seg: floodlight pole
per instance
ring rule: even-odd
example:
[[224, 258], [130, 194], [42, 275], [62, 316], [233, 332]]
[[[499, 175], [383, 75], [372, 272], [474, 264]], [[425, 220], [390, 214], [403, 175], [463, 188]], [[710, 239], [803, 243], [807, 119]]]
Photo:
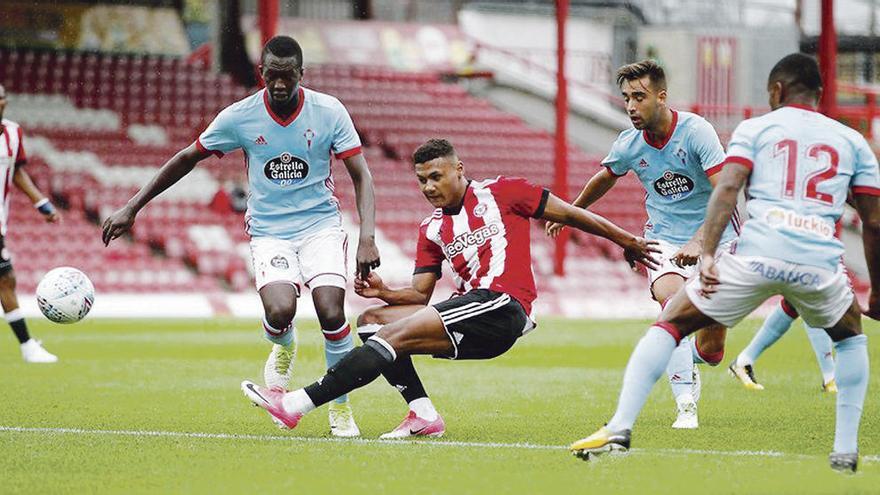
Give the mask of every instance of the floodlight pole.
[[[568, 107], [567, 84], [565, 69], [565, 55], [566, 51], [565, 30], [569, 7], [569, 0], [556, 0], [557, 40], [557, 91], [555, 103], [556, 118], [555, 135], [554, 184], [553, 188], [556, 195], [567, 202], [568, 196], [567, 174], [568, 170], [567, 141], [567, 123]], [[554, 265], [554, 273], [560, 276], [564, 275], [564, 262], [566, 255], [566, 247], [569, 236], [568, 229], [563, 229], [555, 240]]]
[[836, 76], [837, 54], [837, 38], [834, 23], [833, 9], [834, 5], [834, 0], [821, 0], [821, 30], [819, 38], [819, 60], [820, 70], [823, 82], [823, 92], [820, 103], [820, 111], [831, 118], [835, 118], [836, 114], [837, 93]]
[[280, 9], [279, 0], [259, 0], [257, 9], [258, 11], [258, 21], [263, 45], [276, 35], [277, 31], [278, 20], [280, 13]]

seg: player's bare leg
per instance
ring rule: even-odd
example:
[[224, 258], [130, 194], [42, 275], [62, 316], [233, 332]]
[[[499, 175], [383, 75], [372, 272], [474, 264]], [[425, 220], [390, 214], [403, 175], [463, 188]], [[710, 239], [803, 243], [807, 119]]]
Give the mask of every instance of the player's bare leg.
[[694, 339], [695, 353], [704, 363], [713, 366], [717, 366], [723, 358], [725, 348], [727, 328], [722, 325], [716, 323], [704, 329], [697, 331]]
[[[345, 289], [336, 286], [327, 285], [314, 287], [311, 291], [315, 308], [324, 338], [324, 345], [326, 365], [327, 369], [331, 369], [349, 352], [354, 348], [354, 344], [350, 327], [345, 317], [344, 308]], [[347, 394], [336, 397], [331, 404], [328, 413], [328, 420], [331, 434], [340, 437], [354, 437], [360, 435]], [[326, 275], [315, 278], [328, 277], [334, 277], [334, 275]]]
[[[402, 422], [392, 431], [382, 434], [379, 438], [394, 439], [416, 436], [426, 436], [439, 437], [445, 433], [445, 424], [428, 395], [415, 369], [410, 356], [398, 356], [397, 360], [382, 372], [389, 384], [397, 389], [409, 406], [409, 412]], [[360, 315], [357, 322], [359, 336], [363, 342], [376, 333], [382, 326], [405, 318], [424, 308], [424, 305], [384, 305], [370, 307]]]
[[267, 411], [290, 428], [295, 427], [305, 414], [341, 395], [372, 382], [400, 356], [420, 354], [452, 355], [455, 349], [445, 330], [439, 315], [434, 307], [426, 307], [403, 319], [386, 325], [375, 335], [367, 339], [366, 343], [348, 354], [320, 380], [304, 388], [285, 394], [260, 387], [249, 381], [242, 382], [242, 390], [250, 400]]
[[[673, 429], [698, 429], [698, 412], [697, 403], [700, 393], [700, 382], [699, 372], [695, 365], [691, 343], [693, 336], [682, 341], [673, 353], [666, 371], [673, 396], [675, 400], [677, 412], [676, 419], [672, 425]], [[656, 279], [651, 286], [651, 290], [655, 298], [663, 308], [668, 300], [684, 285], [685, 280], [679, 273], [668, 273]]]
[[266, 386], [270, 388], [276, 388], [286, 391], [292, 376], [296, 352], [297, 340], [296, 329], [293, 321], [296, 314], [298, 291], [294, 285], [286, 282], [273, 282], [264, 286], [258, 291], [264, 308], [264, 317], [263, 324], [265, 338], [274, 344], [264, 368], [264, 378]]
[[683, 337], [716, 323], [693, 305], [684, 290], [680, 290], [671, 298], [662, 312], [659, 319], [646, 333], [636, 346], [627, 365], [617, 409], [611, 420], [603, 427], [591, 435], [572, 444], [570, 448], [575, 455], [587, 460], [593, 455], [614, 451], [625, 451], [629, 449], [632, 428], [652, 388], [665, 369], [673, 352]]
[[412, 315], [427, 306], [416, 304], [409, 305], [380, 305], [369, 307], [359, 316], [357, 321], [359, 330], [359, 334], [362, 326], [371, 325], [376, 325], [383, 326], [395, 322]]
[[833, 452], [830, 455], [829, 460], [832, 468], [841, 471], [856, 471], [858, 462], [858, 433], [869, 376], [869, 364], [867, 348], [867, 336], [862, 334], [861, 318], [862, 314], [858, 302], [854, 299], [850, 308], [835, 326], [826, 330], [833, 342], [837, 355], [837, 365], [835, 379], [838, 389], [836, 411], [836, 422]]
[[58, 357], [50, 353], [43, 348], [41, 342], [30, 337], [24, 317], [20, 311], [16, 291], [16, 280], [13, 268], [9, 267], [0, 277], [0, 302], [5, 314], [5, 318], [19, 341], [22, 354], [24, 361], [30, 363], [54, 363], [58, 361]]

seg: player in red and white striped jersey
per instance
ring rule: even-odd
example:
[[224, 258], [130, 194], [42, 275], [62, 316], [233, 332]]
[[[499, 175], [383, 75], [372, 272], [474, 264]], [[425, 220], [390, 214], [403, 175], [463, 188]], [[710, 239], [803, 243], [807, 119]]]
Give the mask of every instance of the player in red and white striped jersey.
[[[441, 419], [420, 418], [412, 400], [428, 399], [409, 358], [413, 355], [424, 354], [451, 359], [491, 359], [509, 350], [519, 338], [536, 327], [530, 313], [537, 294], [531, 266], [529, 218], [539, 218], [562, 223], [611, 240], [626, 250], [627, 258], [655, 267], [656, 261], [651, 254], [660, 251], [655, 243], [632, 235], [605, 219], [586, 210], [574, 207], [523, 179], [499, 177], [491, 180], [471, 181], [465, 177], [463, 165], [447, 140], [429, 140], [413, 154], [415, 170], [423, 194], [437, 210], [422, 223], [412, 287], [398, 290], [371, 284], [370, 279], [357, 281], [356, 290], [360, 295], [378, 297], [388, 303], [396, 318], [368, 333], [362, 326], [358, 331], [366, 343], [353, 351], [316, 383], [287, 394], [266, 389], [248, 381], [242, 383], [243, 392], [256, 404], [266, 409], [288, 427], [294, 427], [304, 414], [344, 393], [367, 384], [383, 374], [405, 397], [414, 409], [399, 427], [385, 436], [395, 438], [420, 434], [441, 435], [444, 429]], [[446, 301], [427, 305], [440, 274], [440, 265], [444, 259], [451, 265], [460, 293]], [[420, 391], [415, 398], [409, 392]]]
[[0, 172], [3, 178], [0, 182], [0, 244], [0, 300], [6, 319], [20, 343], [23, 360], [32, 363], [52, 363], [57, 361], [57, 357], [44, 349], [40, 342], [30, 336], [15, 293], [16, 281], [10, 254], [5, 246], [5, 239], [10, 208], [10, 195], [13, 185], [25, 193], [47, 222], [57, 222], [59, 217], [54, 207], [33, 183], [23, 167], [26, 163], [27, 159], [23, 143], [23, 130], [16, 122], [2, 118], [6, 105], [6, 92], [4, 87], [0, 84]]

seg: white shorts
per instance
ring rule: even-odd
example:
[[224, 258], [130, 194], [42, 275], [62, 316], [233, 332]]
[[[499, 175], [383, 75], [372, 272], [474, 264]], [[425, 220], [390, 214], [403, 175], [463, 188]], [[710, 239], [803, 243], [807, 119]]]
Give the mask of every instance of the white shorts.
[[[683, 267], [681, 267], [672, 262], [671, 259], [683, 245], [675, 245], [665, 241], [657, 240], [660, 253], [656, 253], [660, 266], [656, 271], [649, 268], [647, 270], [652, 297], [653, 297], [653, 284], [661, 277], [668, 274], [675, 274], [681, 276], [684, 280], [688, 280], [698, 273], [699, 264]], [[731, 243], [727, 242], [719, 245], [717, 252], [729, 252]]]
[[335, 227], [317, 232], [301, 239], [287, 240], [271, 237], [257, 237], [252, 239], [250, 243], [257, 291], [270, 283], [288, 283], [294, 286], [299, 294], [301, 289], [300, 283], [311, 289], [320, 286], [333, 286], [345, 289], [347, 278], [347, 235], [341, 228]]
[[838, 323], [852, 304], [854, 296], [844, 268], [840, 265], [835, 272], [812, 266], [796, 264], [773, 258], [730, 254], [721, 254], [717, 260], [720, 281], [717, 292], [708, 299], [700, 294], [701, 284], [698, 276], [687, 282], [686, 291], [689, 299], [701, 312], [727, 327], [733, 327], [770, 297], [780, 295], [795, 308], [807, 324], [816, 328], [829, 328]]

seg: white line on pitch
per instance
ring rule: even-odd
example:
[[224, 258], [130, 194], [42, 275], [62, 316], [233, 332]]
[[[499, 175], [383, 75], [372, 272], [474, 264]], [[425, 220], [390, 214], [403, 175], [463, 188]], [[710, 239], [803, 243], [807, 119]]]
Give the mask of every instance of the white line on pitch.
[[[27, 433], [148, 437], [190, 438], [232, 440], [279, 441], [301, 443], [330, 443], [384, 445], [420, 445], [432, 447], [455, 447], [496, 448], [534, 450], [566, 450], [566, 446], [526, 443], [478, 442], [433, 440], [429, 441], [386, 440], [357, 438], [353, 439], [272, 435], [162, 431], [138, 430], [112, 430], [65, 428], [31, 427], [0, 426], [0, 433]], [[678, 455], [704, 455], [746, 457], [796, 458], [814, 458], [819, 456], [804, 454], [788, 453], [773, 451], [736, 451], [685, 449], [632, 449], [633, 453], [642, 454], [658, 453]], [[880, 461], [880, 455], [861, 455], [861, 461], [876, 462]]]
[[417, 441], [352, 438], [299, 437], [295, 436], [213, 433], [136, 430], [109, 430], [65, 428], [25, 427], [0, 426], [0, 433], [5, 432], [59, 434], [88, 435], [130, 436], [137, 437], [162, 437], [243, 440], [272, 441], [281, 441], [301, 443], [343, 443], [385, 445], [408, 445], [415, 444], [432, 446], [491, 448], [508, 448], [534, 450], [560, 450], [566, 447], [554, 445], [544, 445], [525, 443], [466, 442], [460, 441]]

